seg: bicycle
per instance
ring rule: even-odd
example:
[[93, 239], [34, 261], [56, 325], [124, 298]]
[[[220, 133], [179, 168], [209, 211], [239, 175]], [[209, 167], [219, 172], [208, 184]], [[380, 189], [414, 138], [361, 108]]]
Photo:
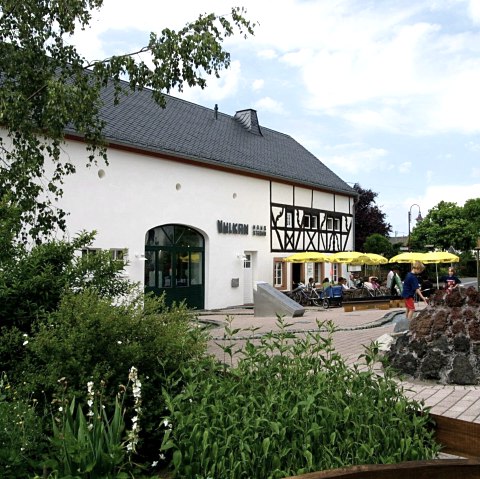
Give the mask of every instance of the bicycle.
[[312, 305], [317, 306], [321, 306], [323, 303], [323, 299], [321, 294], [314, 288], [307, 288], [304, 283], [299, 282], [296, 287], [291, 293], [292, 299], [301, 305], [304, 306]]

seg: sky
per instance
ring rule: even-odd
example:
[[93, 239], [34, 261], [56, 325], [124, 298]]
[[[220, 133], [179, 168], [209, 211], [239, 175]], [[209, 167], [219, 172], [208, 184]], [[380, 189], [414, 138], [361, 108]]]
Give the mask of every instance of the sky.
[[386, 215], [386, 220], [392, 227], [392, 236], [407, 236], [409, 227], [407, 214], [411, 212], [411, 230], [420, 211], [423, 217], [442, 200], [462, 206], [466, 200], [480, 196], [480, 0], [275, 0], [183, 0], [179, 3], [161, 0], [105, 0], [102, 9], [94, 13], [90, 28], [71, 40], [88, 60], [102, 59], [115, 54], [133, 52], [147, 43], [150, 31], [159, 33], [165, 27], [179, 29], [202, 13], [228, 14], [231, 6], [245, 6], [247, 18], [258, 23], [254, 35], [245, 39], [240, 34], [228, 39], [223, 44], [231, 56], [230, 68], [222, 72], [220, 79], [209, 78], [205, 90], [195, 88], [172, 94], [213, 109], [216, 103], [221, 112], [233, 116], [237, 110], [256, 109], [260, 125], [290, 135], [351, 186], [356, 183], [377, 193], [376, 204]]

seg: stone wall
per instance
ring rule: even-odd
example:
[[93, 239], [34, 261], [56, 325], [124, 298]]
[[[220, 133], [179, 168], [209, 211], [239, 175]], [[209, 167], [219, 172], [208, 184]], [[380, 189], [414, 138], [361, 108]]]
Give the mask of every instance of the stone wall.
[[388, 361], [395, 369], [412, 377], [423, 380], [435, 380], [444, 384], [475, 385], [480, 383], [480, 295], [474, 287], [468, 288], [457, 288], [448, 294], [443, 290], [438, 290], [431, 299], [431, 306], [422, 310], [412, 319], [409, 330], [406, 334], [398, 337], [387, 354]]

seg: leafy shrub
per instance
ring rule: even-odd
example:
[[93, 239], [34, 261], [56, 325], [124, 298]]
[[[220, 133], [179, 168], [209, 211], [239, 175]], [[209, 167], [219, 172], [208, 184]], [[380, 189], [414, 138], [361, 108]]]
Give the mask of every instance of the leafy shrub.
[[80, 249], [88, 247], [92, 242], [96, 233], [82, 233], [71, 242], [61, 241], [53, 241], [35, 246], [30, 250], [18, 245], [15, 255], [0, 262], [0, 323], [3, 328], [15, 327], [23, 332], [30, 333], [33, 323], [56, 309], [64, 293], [73, 289], [77, 291], [86, 288], [95, 288], [101, 295], [113, 298], [129, 294], [133, 284], [119, 276], [119, 272], [124, 266], [110, 258], [109, 251], [93, 255], [79, 256], [75, 253]]
[[170, 307], [166, 306], [163, 297], [147, 296], [140, 295], [136, 298], [122, 304], [114, 304], [107, 298], [103, 298], [94, 290], [86, 290], [79, 293], [70, 293], [64, 296], [57, 311], [53, 312], [46, 320], [38, 323], [26, 348], [28, 352], [27, 361], [37, 366], [25, 378], [29, 384], [38, 384], [48, 395], [59, 390], [58, 380], [65, 377], [70, 391], [81, 392], [88, 381], [92, 380], [97, 383], [103, 381], [106, 385], [106, 393], [116, 395], [115, 387], [122, 382], [126, 372], [134, 363], [142, 374], [150, 377], [160, 370], [175, 368], [182, 361], [204, 352], [206, 342], [200, 331], [192, 325], [192, 313], [183, 305]]
[[206, 348], [205, 336], [192, 322], [192, 315], [184, 305], [166, 307], [163, 297], [145, 297], [141, 294], [127, 302], [115, 305], [107, 298], [102, 297], [96, 290], [85, 290], [78, 293], [67, 293], [61, 301], [58, 310], [52, 313], [44, 321], [37, 321], [35, 329], [28, 338], [24, 348], [23, 360], [17, 364], [16, 371], [20, 380], [40, 401], [44, 400], [48, 405], [52, 400], [63, 397], [65, 384], [69, 395], [80, 400], [86, 400], [85, 384], [90, 381], [104, 385], [105, 401], [114, 402], [119, 386], [124, 383], [125, 373], [134, 364], [142, 375], [144, 414], [144, 446], [154, 445], [158, 454], [158, 444], [152, 439], [152, 435], [161, 434], [157, 426], [164, 407], [160, 391], [164, 383], [164, 378], [184, 362], [203, 354]]
[[[281, 478], [314, 471], [375, 462], [385, 463], [434, 458], [439, 451], [422, 404], [407, 398], [388, 370], [382, 375], [375, 373], [373, 366], [377, 358], [374, 345], [365, 354], [367, 368], [348, 367], [332, 347], [333, 324], [328, 324], [328, 334], [307, 334], [305, 339], [299, 339], [285, 330], [286, 324], [279, 318], [280, 331], [266, 334], [256, 346], [252, 340], [247, 342], [237, 366], [228, 368], [212, 361], [182, 367], [182, 374], [188, 377], [187, 386], [179, 393], [164, 392], [169, 413], [164, 422], [165, 434], [161, 450], [169, 454], [176, 477], [194, 478], [217, 477]], [[227, 356], [232, 357], [235, 345], [227, 343], [224, 349]], [[236, 334], [239, 330], [229, 330], [229, 334]]]
[[41, 424], [37, 417], [34, 404], [19, 397], [16, 390], [9, 383], [4, 373], [0, 379], [0, 463], [1, 477], [5, 479], [25, 477], [29, 477], [28, 472], [34, 465], [42, 448]]

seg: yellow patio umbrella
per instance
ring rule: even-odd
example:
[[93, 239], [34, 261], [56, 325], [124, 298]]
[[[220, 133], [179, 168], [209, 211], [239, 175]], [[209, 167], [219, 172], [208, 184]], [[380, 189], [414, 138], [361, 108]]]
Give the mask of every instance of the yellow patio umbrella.
[[460, 259], [458, 256], [448, 252], [440, 251], [431, 252], [425, 253], [424, 258], [422, 262], [426, 264], [430, 264], [435, 263], [436, 272], [437, 288], [438, 290], [439, 286], [438, 267], [438, 263], [456, 263], [460, 261]]
[[338, 252], [330, 255], [328, 261], [332, 263], [341, 263], [355, 265], [360, 265], [369, 264], [369, 257], [364, 253], [357, 252], [353, 251], [345, 251], [343, 252]]
[[390, 257], [389, 263], [412, 263], [416, 261], [420, 261], [423, 262], [425, 257], [426, 253], [414, 252], [405, 252], [397, 255], [391, 258]]
[[289, 256], [284, 258], [283, 261], [288, 262], [296, 263], [317, 262], [325, 262], [329, 261], [330, 256], [326, 254], [318, 252], [312, 251], [307, 251], [305, 252], [301, 252], [295, 253]]
[[456, 263], [460, 261], [460, 258], [456, 255], [448, 252], [440, 251], [431, 252], [425, 253], [424, 259], [422, 261], [427, 264], [434, 263]]
[[369, 258], [369, 262], [364, 263], [366, 264], [375, 265], [386, 264], [388, 263], [388, 259], [381, 255], [373, 253], [365, 253], [365, 255]]

